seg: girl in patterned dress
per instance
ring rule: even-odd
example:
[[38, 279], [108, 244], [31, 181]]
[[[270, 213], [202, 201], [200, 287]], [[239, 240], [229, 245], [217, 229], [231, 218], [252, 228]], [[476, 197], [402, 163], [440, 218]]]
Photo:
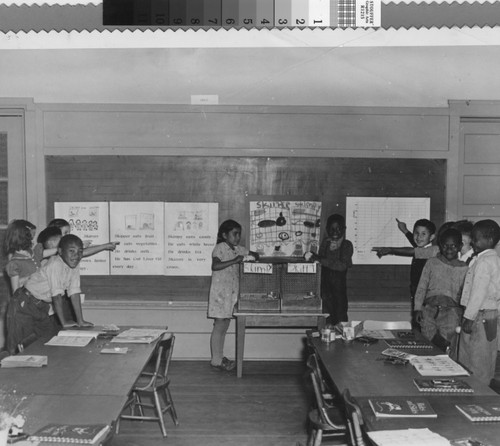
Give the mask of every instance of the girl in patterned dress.
[[211, 367], [229, 372], [235, 368], [235, 362], [223, 356], [223, 351], [225, 336], [233, 316], [233, 310], [238, 298], [239, 290], [239, 264], [244, 260], [256, 260], [259, 254], [251, 252], [246, 248], [239, 245], [241, 238], [241, 225], [233, 220], [226, 220], [220, 226], [217, 238], [217, 243], [212, 252], [212, 277], [209, 295], [208, 312], [208, 317], [215, 319], [210, 340], [211, 350]]

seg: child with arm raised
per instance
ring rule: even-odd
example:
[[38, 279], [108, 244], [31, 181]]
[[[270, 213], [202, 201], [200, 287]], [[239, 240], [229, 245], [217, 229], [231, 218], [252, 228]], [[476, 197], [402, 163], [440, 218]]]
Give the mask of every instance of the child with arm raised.
[[[84, 320], [81, 307], [80, 296], [80, 283], [79, 264], [82, 257], [83, 243], [79, 238], [73, 235], [66, 235], [60, 241], [57, 255], [52, 257], [37, 271], [29, 277], [24, 286], [17, 290], [9, 303], [6, 320], [7, 332], [7, 348], [10, 353], [14, 354], [18, 345], [22, 344], [25, 339], [31, 338], [48, 337], [54, 335], [58, 330], [55, 319], [51, 316], [51, 303], [53, 303], [56, 315], [60, 320], [61, 325], [66, 328], [71, 326], [88, 327], [94, 325]], [[66, 319], [62, 310], [62, 300], [65, 293], [70, 297], [76, 317], [76, 321]]]
[[244, 247], [239, 245], [241, 238], [241, 225], [233, 220], [226, 220], [220, 226], [217, 238], [217, 243], [212, 253], [212, 277], [209, 295], [208, 312], [208, 317], [215, 319], [210, 340], [211, 352], [211, 366], [219, 370], [230, 371], [234, 369], [235, 363], [224, 356], [223, 351], [226, 333], [229, 327], [235, 305], [237, 301], [239, 292], [239, 265], [247, 255], [251, 254], [254, 260], [258, 259], [258, 253], [252, 253]]

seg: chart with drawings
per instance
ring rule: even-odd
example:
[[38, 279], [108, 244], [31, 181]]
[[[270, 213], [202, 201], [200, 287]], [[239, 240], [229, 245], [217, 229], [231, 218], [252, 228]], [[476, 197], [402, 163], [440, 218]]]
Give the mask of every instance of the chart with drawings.
[[353, 264], [373, 264], [377, 265], [388, 264], [411, 264], [411, 257], [405, 257], [390, 255], [380, 258], [372, 251], [372, 247], [401, 247], [410, 246], [409, 242], [398, 228], [396, 219], [406, 223], [408, 229], [412, 232], [415, 221], [424, 218], [429, 219], [430, 213], [430, 198], [426, 197], [346, 197], [346, 237], [354, 244]]
[[317, 252], [319, 245], [321, 213], [321, 202], [316, 201], [258, 200], [249, 202], [250, 221], [249, 234], [250, 244], [249, 249], [258, 253], [263, 257], [274, 257], [278, 256], [289, 257], [301, 257], [308, 251]]

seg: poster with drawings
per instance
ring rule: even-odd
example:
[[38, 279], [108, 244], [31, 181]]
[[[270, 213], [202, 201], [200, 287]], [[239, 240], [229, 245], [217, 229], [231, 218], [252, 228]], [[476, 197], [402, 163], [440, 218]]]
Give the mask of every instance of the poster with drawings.
[[372, 251], [372, 247], [407, 247], [411, 246], [404, 234], [398, 229], [396, 218], [405, 223], [411, 232], [415, 221], [423, 218], [430, 219], [430, 198], [426, 197], [411, 198], [407, 197], [346, 197], [346, 237], [354, 244], [353, 264], [372, 264], [376, 265], [391, 264], [411, 264], [411, 257], [389, 255], [378, 258], [376, 253]]
[[249, 202], [249, 211], [250, 219], [249, 236], [250, 244], [249, 249], [259, 253], [261, 257], [301, 257], [308, 251], [317, 252], [319, 247], [321, 212], [322, 203], [318, 201], [296, 200], [257, 200]]
[[111, 261], [110, 271], [112, 275], [163, 275], [164, 271], [164, 202], [110, 202], [110, 239], [120, 242], [115, 251], [110, 253]]
[[212, 251], [217, 241], [218, 223], [218, 203], [165, 203], [165, 275], [180, 276], [211, 276], [211, 267]]
[[[82, 239], [85, 246], [103, 244], [109, 242], [109, 233], [108, 202], [56, 202], [54, 205], [54, 217], [66, 220], [70, 223], [71, 233], [76, 235]], [[81, 275], [108, 275], [110, 265], [108, 252], [106, 251], [82, 259], [80, 263], [80, 271]]]

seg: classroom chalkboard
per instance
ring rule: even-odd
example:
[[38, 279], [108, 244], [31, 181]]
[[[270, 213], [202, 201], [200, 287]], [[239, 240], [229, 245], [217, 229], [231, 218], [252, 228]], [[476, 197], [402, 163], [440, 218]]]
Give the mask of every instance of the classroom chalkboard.
[[[95, 155], [83, 156], [54, 156], [45, 157], [46, 167], [47, 214], [50, 220], [53, 216], [54, 202], [89, 201], [219, 202], [219, 223], [231, 217], [242, 224], [244, 241], [248, 227], [248, 196], [314, 197], [322, 202], [322, 223], [332, 213], [346, 214], [346, 196], [383, 197], [429, 197], [431, 202], [430, 218], [438, 225], [444, 221], [445, 212], [446, 160], [376, 158], [270, 157], [126, 156]], [[211, 277], [151, 276], [84, 276], [81, 283], [87, 299], [103, 300], [206, 301]], [[350, 301], [367, 302], [407, 302], [409, 290], [409, 265], [354, 265], [348, 276], [348, 292]]]

